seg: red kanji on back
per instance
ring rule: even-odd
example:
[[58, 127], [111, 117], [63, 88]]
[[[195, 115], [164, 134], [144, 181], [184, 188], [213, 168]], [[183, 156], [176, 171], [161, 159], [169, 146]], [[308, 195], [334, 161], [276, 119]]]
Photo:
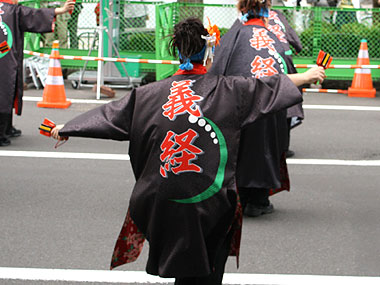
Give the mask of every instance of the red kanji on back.
[[251, 66], [252, 67], [251, 72], [255, 78], [260, 78], [280, 73], [274, 68], [275, 61], [272, 57], [264, 58], [263, 58], [259, 56], [255, 56], [254, 60], [252, 61]]
[[162, 106], [162, 109], [164, 109], [163, 115], [173, 121], [176, 117], [178, 115], [186, 113], [186, 112], [199, 118], [202, 115], [199, 106], [194, 102], [200, 101], [203, 99], [201, 96], [195, 95], [193, 90], [190, 87], [194, 81], [192, 80], [184, 80], [178, 82], [176, 81], [172, 82], [172, 86], [170, 89], [170, 94], [168, 97], [169, 101]]
[[279, 24], [274, 24], [276, 25], [268, 25], [268, 29], [273, 33], [275, 34], [278, 39], [282, 42], [287, 43], [287, 41], [285, 35], [285, 34]]
[[277, 52], [273, 45], [275, 42], [268, 34], [267, 30], [263, 28], [252, 28], [253, 32], [253, 36], [252, 37], [249, 41], [250, 41], [250, 45], [257, 50], [266, 49], [272, 50], [273, 52]]
[[5, 13], [4, 12], [1, 8], [3, 5], [3, 3], [0, 3], [0, 22], [2, 22], [2, 18], [1, 15]]
[[198, 135], [194, 130], [188, 129], [187, 131], [181, 134], [177, 135], [172, 131], [168, 131], [166, 136], [161, 145], [162, 154], [160, 156], [160, 160], [165, 164], [160, 166], [160, 173], [163, 177], [167, 178], [167, 172], [171, 171], [175, 174], [192, 171], [193, 172], [200, 172], [203, 170], [197, 165], [190, 162], [198, 157], [196, 156], [204, 151], [192, 144]]
[[269, 15], [269, 20], [280, 21], [278, 14], [272, 10], [270, 10]]

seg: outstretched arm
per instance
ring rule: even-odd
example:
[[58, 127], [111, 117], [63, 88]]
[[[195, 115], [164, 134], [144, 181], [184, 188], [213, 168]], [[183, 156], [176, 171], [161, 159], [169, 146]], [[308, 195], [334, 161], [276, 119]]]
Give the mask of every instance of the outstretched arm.
[[325, 72], [323, 67], [317, 67], [310, 68], [310, 69], [303, 73], [289, 74], [287, 75], [290, 79], [296, 86], [300, 86], [304, 84], [310, 84], [319, 81], [321, 84], [326, 77]]
[[55, 15], [58, 15], [63, 14], [67, 12], [75, 10], [74, 9], [75, 1], [71, 0], [67, 0], [64, 5], [63, 7], [55, 8]]
[[242, 84], [243, 88], [238, 88], [241, 86], [235, 86], [236, 89], [230, 93], [234, 94], [241, 94], [239, 105], [240, 107], [239, 112], [242, 123], [241, 128], [268, 114], [277, 112], [302, 102], [302, 96], [299, 90], [288, 76], [283, 74], [278, 74], [272, 76], [264, 77], [259, 79], [251, 78], [250, 79], [244, 78], [241, 81], [245, 79], [247, 84]]
[[56, 126], [52, 131], [52, 137], [59, 140], [64, 140], [70, 137], [81, 137], [107, 139], [122, 141], [129, 140], [133, 114], [134, 110], [136, 89], [133, 89], [132, 92], [126, 95], [122, 98], [120, 100], [114, 101], [83, 113], [62, 125]]
[[59, 136], [59, 131], [64, 127], [63, 123], [62, 125], [58, 125], [54, 128], [53, 128], [51, 132], [51, 136], [55, 139], [61, 141], [67, 139], [67, 137], [63, 137]]

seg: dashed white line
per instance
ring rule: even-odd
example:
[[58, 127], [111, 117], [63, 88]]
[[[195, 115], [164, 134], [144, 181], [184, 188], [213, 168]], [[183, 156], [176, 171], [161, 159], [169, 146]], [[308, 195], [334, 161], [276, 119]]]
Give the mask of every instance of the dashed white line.
[[[141, 271], [117, 271], [95, 270], [63, 269], [18, 268], [4, 267], [0, 267], [0, 280], [14, 280], [37, 281], [52, 281], [83, 282], [116, 283], [120, 284], [124, 283], [153, 284], [166, 284], [174, 281], [174, 279], [168, 278], [162, 278], [150, 275]], [[271, 274], [225, 273], [223, 281], [223, 284], [241, 284], [252, 285], [256, 284], [267, 285], [305, 285], [336, 284], [355, 285], [359, 284], [364, 285], [376, 285], [380, 284], [380, 277], [350, 276], [305, 275], [280, 274]]]

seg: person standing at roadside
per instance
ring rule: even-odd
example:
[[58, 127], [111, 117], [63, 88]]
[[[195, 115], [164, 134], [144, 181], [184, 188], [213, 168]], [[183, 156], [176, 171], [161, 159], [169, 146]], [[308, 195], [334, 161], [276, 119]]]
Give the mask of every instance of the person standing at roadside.
[[142, 2], [141, 4], [137, 4], [128, 3], [128, 2], [124, 5], [120, 7], [120, 14], [123, 15], [120, 25], [121, 32], [125, 32], [125, 29], [133, 29], [146, 27], [146, 21], [149, 19], [147, 6], [143, 4], [143, 2], [144, 1], [139, 1]]
[[[373, 12], [373, 17], [372, 15], [373, 20], [373, 24], [377, 24], [380, 23], [380, 12]], [[374, 0], [372, 1], [373, 3], [373, 8], [375, 8], [379, 9], [380, 7], [380, 0]]]
[[78, 21], [82, 8], [83, 10], [82, 0], [76, 0], [75, 3], [74, 9], [69, 20], [67, 24], [68, 26], [69, 38], [70, 46], [69, 44], [70, 49], [78, 49], [78, 39], [79, 41], [78, 32]]
[[[340, 28], [344, 25], [350, 23], [354, 23], [358, 22], [355, 11], [337, 11], [335, 22], [338, 28]], [[358, 0], [342, 0], [338, 1], [337, 6], [339, 8], [360, 8], [360, 1]]]
[[[68, 23], [71, 17], [70, 13], [64, 13], [62, 14], [56, 15], [55, 20], [55, 29], [50, 32], [43, 34], [43, 42], [45, 47], [51, 48], [54, 40], [58, 40], [59, 42], [60, 48], [68, 48]], [[46, 2], [41, 2], [41, 7], [51, 8], [54, 9], [58, 8], [62, 8], [65, 2], [55, 1], [48, 1]]]
[[23, 81], [23, 60], [24, 32], [35, 32], [40, 33], [52, 31], [54, 27], [55, 16], [69, 12], [74, 6], [74, 2], [70, 0], [66, 1], [63, 7], [57, 8], [46, 8], [36, 9], [18, 5], [18, 0], [0, 0], [0, 72], [1, 76], [0, 85], [0, 146], [6, 146], [11, 144], [9, 137], [16, 137], [21, 135], [21, 131], [15, 128], [13, 125], [12, 109], [14, 108], [17, 115], [21, 115], [22, 111]]

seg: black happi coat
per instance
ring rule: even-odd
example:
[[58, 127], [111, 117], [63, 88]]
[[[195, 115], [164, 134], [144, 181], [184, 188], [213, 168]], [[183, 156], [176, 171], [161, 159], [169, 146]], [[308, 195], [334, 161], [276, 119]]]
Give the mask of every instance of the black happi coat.
[[[295, 30], [291, 27], [284, 14], [283, 15], [280, 11], [274, 10], [270, 10], [269, 17], [269, 25], [272, 26], [267, 28], [279, 37], [284, 38], [283, 40], [279, 40], [283, 43], [285, 51], [286, 51], [290, 50], [290, 46], [291, 46], [295, 49], [296, 53], [297, 53], [301, 52], [302, 48], [302, 44]], [[273, 26], [277, 26], [275, 25], [279, 25], [278, 29], [272, 29]], [[283, 32], [284, 36], [281, 35]]]
[[[237, 170], [237, 187], [274, 189], [285, 188], [289, 191], [288, 186], [284, 186], [283, 182], [288, 180], [287, 170], [282, 170], [281, 165], [286, 166], [286, 163], [282, 157], [287, 145], [288, 137], [286, 115], [286, 109], [256, 122], [243, 130], [239, 150], [239, 154]], [[244, 26], [237, 20], [226, 34], [221, 38], [220, 45], [216, 48], [214, 62], [210, 72], [214, 74], [233, 75], [241, 75], [249, 77], [264, 77], [273, 75], [275, 73], [286, 73], [285, 55], [283, 47], [281, 43], [276, 36], [265, 28], [262, 20], [258, 19], [251, 19]], [[272, 63], [269, 68], [263, 63]], [[282, 98], [286, 101], [286, 97]]]
[[[287, 73], [290, 74], [298, 73], [296, 69], [293, 62], [291, 46], [295, 49], [296, 53], [299, 53], [302, 49], [302, 44], [297, 34], [293, 28], [289, 24], [285, 16], [280, 12], [275, 10], [271, 10], [269, 14], [268, 28], [271, 32], [275, 34], [281, 42], [284, 48], [285, 52], [285, 60], [287, 64]], [[289, 118], [296, 117], [300, 120], [304, 119], [304, 112], [301, 104], [297, 104], [287, 110], [287, 117]], [[301, 121], [298, 121], [298, 125], [301, 122]], [[300, 90], [302, 89], [300, 86]]]
[[[221, 76], [192, 74], [179, 74], [167, 79], [137, 88], [123, 98], [105, 105], [81, 115], [66, 124], [60, 132], [60, 136], [76, 136], [120, 140], [130, 140], [129, 154], [136, 181], [131, 198], [125, 225], [130, 224], [130, 217], [149, 242], [149, 257], [146, 269], [148, 273], [165, 277], [185, 277], [209, 275], [215, 259], [215, 254], [231, 228], [237, 203], [235, 176], [237, 149], [241, 128], [255, 121], [267, 113], [274, 112], [300, 102], [302, 98], [298, 90], [286, 76], [273, 76], [262, 81], [240, 77], [225, 77]], [[113, 256], [112, 268], [134, 260], [140, 252], [134, 252], [135, 257], [129, 260], [127, 256], [142, 244], [136, 239], [137, 234], [125, 226], [120, 235]], [[123, 245], [129, 242], [134, 245], [127, 250]]]
[[5, 113], [10, 114], [15, 106], [17, 116], [21, 115], [22, 109], [23, 85], [23, 59], [24, 37], [24, 32], [39, 32], [37, 33], [51, 32], [55, 13], [53, 9], [41, 8], [43, 9], [36, 9], [18, 5], [10, 4], [6, 1], [0, 0], [0, 25], [6, 29], [7, 33], [6, 36], [2, 28], [0, 28], [0, 44], [6, 45], [11, 49], [6, 51], [0, 52], [0, 72], [1, 76], [0, 85], [0, 113]]

